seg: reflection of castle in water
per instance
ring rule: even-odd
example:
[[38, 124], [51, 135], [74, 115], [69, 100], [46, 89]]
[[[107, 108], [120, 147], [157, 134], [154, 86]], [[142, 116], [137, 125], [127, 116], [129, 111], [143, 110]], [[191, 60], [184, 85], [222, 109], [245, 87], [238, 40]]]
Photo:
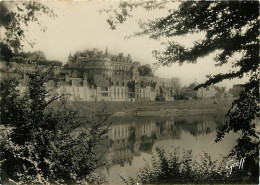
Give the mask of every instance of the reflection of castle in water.
[[112, 125], [108, 134], [109, 145], [108, 154], [108, 159], [112, 163], [109, 165], [114, 165], [118, 164], [124, 166], [127, 162], [127, 164], [131, 165], [134, 156], [139, 156], [143, 152], [151, 153], [153, 145], [156, 141], [168, 139], [180, 139], [181, 134], [182, 130], [187, 131], [192, 135], [197, 136], [203, 134], [208, 134], [215, 130], [216, 130], [216, 121], [208, 118], [199, 117], [201, 118], [197, 120], [193, 119], [189, 120], [189, 119], [174, 118], [166, 120], [167, 119], [152, 119], [142, 118], [138, 118], [130, 119], [118, 120]]

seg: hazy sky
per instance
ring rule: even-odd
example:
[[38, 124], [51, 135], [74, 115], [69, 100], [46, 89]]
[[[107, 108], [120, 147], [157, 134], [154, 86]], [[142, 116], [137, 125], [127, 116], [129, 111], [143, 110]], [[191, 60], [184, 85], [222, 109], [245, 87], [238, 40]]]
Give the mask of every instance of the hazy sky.
[[[106, 14], [99, 14], [98, 10], [104, 8], [108, 8], [111, 6], [116, 6], [118, 2], [108, 2], [104, 1], [100, 2], [87, 1], [76, 1], [72, 2], [62, 1], [50, 2], [46, 1], [44, 3], [54, 10], [58, 17], [54, 19], [44, 16], [40, 18], [42, 25], [47, 27], [46, 33], [39, 30], [39, 26], [35, 24], [32, 24], [27, 28], [28, 32], [27, 39], [37, 42], [33, 49], [28, 44], [24, 43], [24, 51], [42, 50], [45, 53], [47, 58], [51, 60], [59, 60], [66, 64], [68, 55], [77, 51], [82, 51], [86, 49], [91, 49], [96, 48], [105, 51], [105, 48], [108, 47], [108, 52], [112, 54], [124, 53], [124, 55], [130, 53], [134, 61], [138, 61], [144, 64], [148, 63], [152, 65], [156, 61], [152, 56], [152, 51], [155, 49], [161, 49], [160, 41], [151, 40], [147, 37], [142, 37], [127, 39], [124, 36], [131, 35], [134, 31], [138, 31], [137, 21], [140, 19], [154, 18], [166, 15], [167, 12], [163, 10], [150, 12], [147, 12], [141, 9], [137, 9], [134, 13], [134, 17], [127, 21], [123, 25], [119, 25], [117, 30], [110, 30], [106, 20], [109, 16]], [[199, 60], [197, 64], [185, 64], [181, 66], [174, 64], [170, 67], [161, 67], [155, 71], [155, 75], [162, 77], [179, 77], [183, 86], [195, 81], [199, 82], [204, 82], [206, 79], [206, 75], [211, 74], [224, 73], [231, 70], [231, 65], [225, 65], [222, 67], [215, 67], [212, 58], [216, 55], [214, 54]], [[174, 40], [179, 41], [188, 45], [192, 45], [192, 42], [204, 35], [200, 34], [198, 35], [192, 35], [188, 37], [183, 37], [173, 38]], [[225, 81], [219, 85], [230, 87], [234, 83], [240, 83], [238, 79], [231, 82]], [[177, 2], [171, 5], [177, 7]]]

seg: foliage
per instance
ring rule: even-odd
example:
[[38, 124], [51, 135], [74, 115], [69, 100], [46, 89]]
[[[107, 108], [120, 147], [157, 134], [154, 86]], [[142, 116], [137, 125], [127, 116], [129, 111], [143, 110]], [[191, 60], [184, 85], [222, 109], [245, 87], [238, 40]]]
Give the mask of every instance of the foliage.
[[187, 99], [186, 95], [182, 94], [178, 95], [174, 95], [174, 99], [177, 100], [187, 100]]
[[[230, 80], [236, 78], [240, 79], [247, 75], [249, 80], [243, 84], [244, 90], [240, 95], [238, 99], [234, 101], [228, 113], [229, 120], [223, 128], [218, 130], [216, 142], [220, 141], [225, 135], [231, 131], [241, 134], [241, 137], [237, 139], [237, 144], [231, 155], [235, 155], [238, 157], [247, 157], [245, 166], [250, 174], [257, 180], [259, 168], [258, 167], [259, 141], [258, 137], [259, 133], [254, 122], [259, 116], [259, 40], [259, 1], [189, 1], [180, 3], [177, 9], [172, 9], [167, 7], [173, 2], [162, 1], [160, 7], [155, 0], [147, 3], [124, 2], [120, 3], [119, 8], [121, 12], [118, 10], [114, 12], [115, 16], [109, 17], [108, 22], [113, 30], [117, 25], [122, 23], [132, 16], [133, 10], [137, 7], [143, 7], [147, 10], [152, 10], [159, 7], [168, 9], [168, 15], [152, 20], [144, 21], [140, 21], [139, 25], [142, 31], [134, 34], [134, 36], [139, 36], [148, 35], [149, 38], [158, 40], [163, 37], [169, 40], [165, 43], [161, 43], [166, 47], [163, 51], [153, 51], [153, 55], [157, 60], [156, 66], [167, 66], [173, 63], [195, 63], [202, 57], [208, 56], [210, 54], [216, 54], [214, 61], [216, 66], [222, 66], [230, 62], [233, 69], [226, 73], [221, 73], [214, 75], [208, 75], [208, 80], [204, 83], [197, 86], [195, 90], [226, 80]], [[195, 41], [191, 47], [187, 47], [172, 40], [177, 36], [186, 36], [203, 32], [204, 36], [199, 40]], [[154, 4], [153, 8], [147, 9], [146, 5]]]
[[[1, 2], [0, 3], [0, 28], [3, 29], [5, 35], [6, 36], [1, 38], [1, 44], [4, 44], [9, 50], [13, 49], [16, 53], [17, 52], [22, 49], [22, 45], [20, 41], [25, 40], [32, 46], [35, 44], [32, 41], [26, 40], [26, 36], [25, 38], [26, 32], [24, 26], [29, 26], [27, 25], [31, 22], [35, 22], [39, 25], [40, 25], [42, 31], [45, 31], [46, 29], [41, 23], [38, 17], [43, 14], [47, 15], [51, 17], [56, 17], [56, 15], [51, 9], [37, 1], [27, 1], [7, 2], [3, 1]], [[9, 57], [8, 53], [4, 52], [2, 53], [5, 57]]]
[[119, 10], [115, 10], [114, 8], [108, 9], [100, 9], [99, 13], [108, 13], [113, 12], [113, 14], [111, 14], [107, 20], [107, 22], [112, 30], [114, 30], [116, 29], [118, 24], [122, 24], [123, 23], [129, 18], [133, 17], [131, 13], [135, 8], [142, 6], [145, 10], [150, 11], [156, 9], [161, 9], [165, 8], [166, 1], [149, 1], [143, 2], [145, 1], [135, 2], [135, 3], [124, 1], [126, 2], [121, 2], [119, 5]]
[[35, 51], [33, 52], [21, 52], [14, 54], [13, 55], [8, 61], [13, 62], [19, 63], [23, 63], [27, 64], [31, 62], [29, 61], [36, 60], [39, 65], [46, 65], [50, 66], [53, 65], [58, 66], [62, 66], [62, 62], [61, 61], [53, 60], [47, 60], [47, 59], [44, 52], [40, 51]]
[[[8, 174], [9, 178], [24, 183], [74, 183], [79, 183], [99, 181], [94, 183], [100, 183], [105, 180], [99, 175], [98, 179], [93, 177], [95, 170], [104, 164], [102, 151], [99, 146], [103, 136], [107, 131], [109, 124], [106, 120], [109, 116], [104, 109], [94, 115], [86, 117], [76, 109], [74, 105], [70, 105], [63, 96], [57, 95], [54, 90], [46, 87], [45, 84], [53, 75], [54, 67], [43, 68], [35, 64], [34, 70], [25, 72], [25, 78], [28, 78], [28, 91], [22, 95], [18, 87], [20, 79], [9, 79], [2, 82], [1, 87], [1, 124], [10, 129], [5, 140], [1, 144], [1, 170]], [[58, 98], [62, 100], [57, 102]]]
[[245, 90], [241, 92], [239, 98], [233, 101], [231, 109], [228, 111], [229, 121], [222, 128], [218, 130], [217, 137], [216, 141], [220, 141], [224, 137], [225, 133], [228, 133], [233, 130], [240, 133], [242, 135], [237, 140], [237, 144], [232, 151], [230, 155], [237, 155], [237, 157], [247, 157], [246, 164], [245, 162], [245, 167], [252, 176], [257, 182], [259, 175], [259, 168], [258, 164], [259, 158], [259, 135], [260, 133], [256, 125], [259, 123], [259, 107], [259, 81], [256, 75], [252, 76], [249, 82], [242, 86]]
[[238, 85], [234, 86], [232, 87], [234, 88], [229, 89], [229, 93], [233, 95], [235, 97], [239, 97], [240, 93], [244, 90], [244, 88]]
[[38, 64], [39, 62], [39, 60], [47, 60], [47, 59], [44, 52], [42, 51], [36, 51], [32, 52], [20, 52], [14, 55], [17, 57], [25, 58], [25, 59], [27, 58], [31, 60], [35, 60], [37, 59]]
[[138, 71], [140, 76], [154, 76], [154, 75], [151, 68], [149, 64], [144, 64], [146, 65], [142, 65], [138, 67]]
[[163, 96], [163, 90], [161, 86], [160, 89], [160, 94], [155, 97], [155, 101], [165, 101], [165, 98]]
[[135, 92], [135, 81], [129, 81], [127, 84], [128, 87], [130, 92]]
[[181, 152], [180, 148], [175, 148], [173, 152], [164, 152], [166, 151], [157, 147], [156, 150], [156, 154], [153, 154], [150, 162], [146, 161], [146, 165], [143, 169], [142, 167], [137, 174], [136, 178], [132, 178], [126, 179], [121, 176], [122, 180], [127, 184], [131, 184], [133, 185], [138, 182], [144, 184], [179, 184], [194, 183], [198, 184], [205, 183], [231, 183], [238, 182], [238, 178], [242, 183], [243, 181], [242, 170], [233, 170], [231, 175], [229, 169], [225, 168], [228, 160], [226, 157], [222, 161], [212, 160], [210, 155], [206, 153], [200, 155], [198, 159], [193, 155], [191, 150], [184, 150]]
[[9, 59], [14, 55], [12, 51], [7, 45], [2, 42], [0, 42], [0, 61], [5, 61], [9, 62]]
[[158, 95], [155, 97], [155, 101], [165, 101], [165, 99], [162, 95]]

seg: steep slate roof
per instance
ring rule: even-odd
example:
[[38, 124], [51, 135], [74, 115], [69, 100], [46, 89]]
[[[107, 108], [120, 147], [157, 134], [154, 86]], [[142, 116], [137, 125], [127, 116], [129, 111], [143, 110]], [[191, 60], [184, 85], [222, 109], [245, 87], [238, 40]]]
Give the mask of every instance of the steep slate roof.
[[59, 83], [58, 81], [58, 86], [70, 86], [70, 84], [69, 84], [64, 81], [60, 81]]
[[73, 70], [72, 75], [70, 75], [74, 78], [81, 78], [82, 76], [81, 72], [80, 72], [77, 70]]
[[111, 82], [124, 82], [126, 80], [127, 81], [131, 80], [131, 77], [130, 76], [120, 75], [113, 75], [111, 78]]
[[75, 86], [82, 86], [82, 79], [80, 78], [70, 78], [71, 82], [70, 81], [71, 85], [73, 80], [75, 82]]
[[107, 78], [106, 80], [105, 77], [101, 75], [94, 75], [94, 82], [97, 87], [110, 87], [110, 85], [108, 81], [107, 82]]
[[123, 78], [122, 78], [118, 75], [114, 75], [111, 77], [111, 81], [114, 82], [123, 82], [124, 81]]

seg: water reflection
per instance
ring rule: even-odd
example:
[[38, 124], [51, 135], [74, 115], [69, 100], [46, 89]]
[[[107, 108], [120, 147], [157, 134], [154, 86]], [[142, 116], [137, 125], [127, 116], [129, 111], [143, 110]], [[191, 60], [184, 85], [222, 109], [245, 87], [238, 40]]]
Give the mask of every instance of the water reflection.
[[223, 116], [216, 117], [209, 116], [188, 117], [154, 118], [141, 117], [123, 118], [117, 118], [114, 122], [109, 131], [108, 136], [109, 143], [108, 152], [109, 158], [112, 164], [120, 164], [120, 166], [124, 166], [125, 163], [131, 164], [134, 156], [140, 156], [141, 152], [151, 153], [153, 145], [156, 141], [168, 139], [180, 139], [182, 131], [188, 131], [191, 135], [195, 136], [209, 134], [217, 129], [215, 128], [224, 122]]
[[[155, 145], [163, 148], [167, 145], [171, 145], [176, 144], [185, 146], [186, 145], [188, 149], [192, 149], [192, 146], [207, 145], [211, 146], [214, 145], [214, 140], [216, 135], [216, 129], [224, 123], [225, 119], [223, 115], [192, 115], [194, 116], [171, 117], [166, 118], [158, 117], [121, 117], [115, 118], [114, 122], [111, 127], [104, 144], [104, 148], [107, 153], [107, 159], [109, 163], [106, 167], [106, 171], [109, 181], [115, 181], [111, 184], [122, 184], [118, 182], [119, 178], [118, 174], [124, 173], [130, 176], [141, 167], [145, 165], [143, 158], [149, 157], [154, 148]], [[197, 147], [199, 151], [203, 149]]]

